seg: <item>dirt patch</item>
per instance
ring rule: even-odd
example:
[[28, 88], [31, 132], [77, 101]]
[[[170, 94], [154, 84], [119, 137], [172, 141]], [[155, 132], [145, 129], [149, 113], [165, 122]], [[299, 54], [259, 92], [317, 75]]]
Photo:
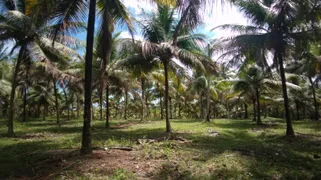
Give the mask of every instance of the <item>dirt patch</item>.
[[219, 132], [216, 131], [212, 129], [209, 129], [207, 132], [208, 136], [215, 137], [219, 136], [220, 135]]
[[110, 128], [112, 129], [125, 129], [132, 126], [139, 124], [137, 123], [127, 123], [125, 124], [120, 125], [113, 127]]
[[57, 136], [49, 133], [33, 133], [31, 134], [26, 134], [22, 136], [18, 136], [14, 138], [21, 139], [39, 139], [47, 137], [50, 137]]
[[10, 179], [38, 179], [40, 180], [53, 179], [56, 177], [63, 177], [63, 179], [73, 179], [70, 177], [66, 177], [68, 173], [64, 173], [67, 171], [72, 172], [78, 176], [85, 177], [90, 177], [91, 174], [97, 175], [100, 177], [108, 177], [113, 175], [115, 171], [121, 170], [125, 170], [135, 175], [139, 179], [149, 179], [158, 168], [163, 164], [164, 160], [160, 159], [142, 159], [138, 158], [138, 151], [128, 151], [112, 149], [106, 150], [94, 150], [92, 154], [85, 156], [80, 156], [79, 150], [74, 150], [70, 149], [68, 150], [64, 150], [50, 151], [37, 154], [33, 154], [32, 156], [39, 156], [44, 157], [33, 162], [28, 161], [34, 176], [30, 177], [13, 177]]

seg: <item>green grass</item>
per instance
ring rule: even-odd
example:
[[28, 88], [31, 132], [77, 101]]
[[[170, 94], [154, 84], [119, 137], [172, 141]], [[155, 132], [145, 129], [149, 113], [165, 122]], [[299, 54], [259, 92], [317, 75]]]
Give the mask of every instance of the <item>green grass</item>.
[[[260, 127], [248, 120], [216, 120], [211, 123], [206, 123], [195, 120], [181, 119], [172, 121], [172, 127], [176, 135], [192, 141], [192, 143], [180, 144], [170, 140], [158, 143], [143, 145], [137, 152], [137, 158], [146, 160], [151, 159], [162, 159], [164, 163], [152, 175], [153, 179], [304, 179], [321, 178], [321, 160], [315, 159], [314, 155], [321, 156], [321, 122], [299, 121], [294, 122], [294, 127], [297, 134], [296, 138], [285, 138], [285, 125], [283, 121], [274, 119], [265, 119], [265, 126]], [[32, 172], [29, 161], [37, 162], [45, 158], [40, 155], [49, 150], [80, 148], [82, 124], [81, 120], [75, 120], [67, 122], [60, 128], [55, 125], [54, 118], [50, 118], [46, 121], [34, 119], [25, 123], [15, 122], [15, 128], [16, 138], [5, 138], [6, 128], [4, 120], [1, 121], [0, 134], [0, 179], [9, 177], [34, 176], [38, 173], [36, 168]], [[105, 130], [104, 122], [94, 121], [92, 130], [93, 146], [105, 147], [112, 146], [137, 146], [137, 139], [148, 138], [161, 138], [167, 135], [164, 131], [165, 121], [156, 120], [139, 124], [123, 129], [115, 129]], [[111, 174], [110, 179], [133, 179], [134, 174], [121, 169]], [[114, 126], [129, 122], [123, 121], [113, 121], [111, 125]], [[218, 132], [218, 136], [211, 136], [211, 132]], [[73, 172], [76, 177], [81, 176]], [[38, 152], [38, 155], [29, 156]]]

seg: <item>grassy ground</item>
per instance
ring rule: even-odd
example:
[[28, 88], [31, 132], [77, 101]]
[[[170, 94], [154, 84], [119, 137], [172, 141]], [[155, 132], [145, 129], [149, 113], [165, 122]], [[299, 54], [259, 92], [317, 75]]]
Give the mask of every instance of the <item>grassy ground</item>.
[[[106, 152], [109, 156], [102, 158], [91, 164], [89, 170], [81, 172], [76, 168], [65, 169], [54, 176], [58, 179], [117, 179], [254, 179], [321, 179], [321, 140], [321, 122], [301, 121], [294, 122], [294, 127], [297, 134], [295, 138], [285, 138], [285, 124], [282, 120], [265, 119], [264, 126], [257, 126], [248, 120], [216, 120], [211, 123], [204, 123], [197, 120], [178, 119], [171, 122], [174, 130], [173, 136], [189, 141], [169, 140], [153, 143], [137, 143], [137, 139], [158, 139], [168, 136], [164, 131], [165, 125], [164, 121], [157, 120], [148, 122], [140, 123], [133, 121], [120, 121], [112, 122], [112, 126], [134, 122], [131, 126], [108, 130], [104, 129], [104, 122], [94, 121], [93, 126], [93, 146], [104, 147], [130, 146], [136, 148], [133, 152], [125, 154], [128, 158], [123, 160], [121, 155], [113, 160], [120, 159], [116, 168], [106, 172], [101, 170], [108, 167], [103, 167], [102, 162], [111, 163], [108, 158], [113, 152]], [[80, 148], [82, 124], [81, 120], [75, 120], [67, 122], [60, 128], [55, 125], [54, 118], [46, 121], [33, 120], [23, 124], [18, 122], [15, 123], [15, 132], [17, 137], [12, 139], [5, 137], [6, 130], [5, 121], [1, 121], [0, 131], [1, 135], [0, 142], [0, 179], [12, 177], [20, 178], [25, 177], [35, 178], [45, 169], [56, 169], [48, 165], [41, 167], [43, 162], [53, 150], [64, 149], [75, 149]], [[72, 159], [82, 165], [87, 164], [87, 159]], [[154, 167], [144, 174], [146, 164]], [[135, 167], [142, 170], [134, 171]]]

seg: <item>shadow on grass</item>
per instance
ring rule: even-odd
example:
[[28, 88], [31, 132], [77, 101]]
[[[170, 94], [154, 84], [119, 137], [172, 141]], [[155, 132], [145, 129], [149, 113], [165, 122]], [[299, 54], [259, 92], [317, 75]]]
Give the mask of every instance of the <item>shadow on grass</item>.
[[[204, 163], [229, 153], [240, 155], [244, 159], [253, 159], [250, 164], [245, 163], [246, 171], [252, 173], [249, 174], [224, 167], [219, 167], [213, 172], [208, 174], [208, 177], [196, 176], [194, 179], [219, 179], [229, 177], [236, 179], [275, 179], [274, 175], [276, 171], [281, 174], [281, 179], [291, 179], [292, 177], [300, 179], [311, 179], [314, 175], [321, 172], [321, 161], [313, 158], [315, 154], [321, 156], [321, 147], [313, 143], [311, 139], [299, 137], [293, 138], [286, 138], [278, 134], [270, 134], [264, 130], [279, 128], [284, 124], [274, 125], [277, 121], [273, 120], [273, 125], [258, 126], [249, 120], [225, 120], [215, 121], [211, 123], [200, 123], [200, 120], [183, 120], [173, 119], [173, 123], [184, 126], [191, 125], [192, 128], [195, 123], [210, 128], [223, 130], [218, 136], [214, 137], [210, 136], [207, 132], [184, 133], [178, 135], [194, 142], [181, 146], [185, 150], [189, 150], [198, 154], [200, 159], [204, 159]], [[6, 178], [13, 175], [36, 175], [31, 170], [31, 168], [24, 156], [24, 154], [41, 150], [50, 150], [59, 148], [61, 145], [53, 143], [55, 141], [26, 141], [22, 142], [18, 140], [17, 142], [12, 142], [8, 145], [0, 145], [0, 178]], [[165, 137], [168, 135], [163, 128], [144, 128], [137, 126], [133, 128], [121, 129], [104, 129], [104, 121], [93, 121], [92, 138], [94, 141], [103, 143], [109, 140], [113, 140], [120, 142], [124, 140], [134, 143], [139, 139], [145, 138], [150, 139], [155, 139]], [[34, 132], [41, 132], [58, 133], [66, 135], [76, 133], [77, 137], [73, 137], [73, 143], [80, 145], [82, 128], [82, 121], [67, 121], [65, 126], [60, 127], [56, 126], [54, 121], [49, 121], [35, 120], [24, 124], [28, 128], [37, 127]], [[177, 168], [171, 166], [167, 169], [160, 169], [159, 179], [169, 176], [174, 178], [193, 179], [193, 172], [189, 172], [188, 168], [184, 170], [183, 175], [177, 174]], [[117, 126], [129, 123], [137, 123], [140, 121], [112, 121], [110, 126]], [[254, 128], [259, 128], [264, 132], [258, 132], [248, 133]], [[309, 128], [314, 127], [300, 122], [295, 122], [304, 127]], [[270, 123], [267, 119], [266, 124]], [[9, 141], [16, 141], [11, 139]], [[230, 157], [223, 157], [227, 159]]]
[[32, 164], [29, 163], [32, 161], [37, 161], [37, 157], [32, 157], [31, 159], [30, 153], [34, 153], [39, 151], [43, 151], [55, 149], [59, 148], [59, 144], [56, 144], [50, 141], [38, 140], [40, 141], [25, 141], [23, 142], [19, 141], [12, 143], [9, 145], [0, 145], [0, 179], [4, 179], [10, 177], [16, 177], [33, 176], [37, 175], [31, 170], [33, 169]]

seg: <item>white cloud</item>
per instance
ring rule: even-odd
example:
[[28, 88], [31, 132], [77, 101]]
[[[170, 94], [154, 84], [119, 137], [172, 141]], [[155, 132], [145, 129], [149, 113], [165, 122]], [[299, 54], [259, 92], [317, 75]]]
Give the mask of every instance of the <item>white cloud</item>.
[[[132, 35], [127, 31], [122, 31], [120, 35], [121, 38], [132, 38]], [[134, 35], [134, 39], [139, 40], [143, 40], [143, 37], [140, 35]]]
[[[211, 14], [204, 17], [204, 21], [205, 25], [204, 30], [205, 31], [209, 32], [214, 28], [221, 25], [228, 24], [248, 25], [249, 24], [247, 20], [243, 15], [242, 13], [238, 11], [236, 7], [228, 4], [223, 5], [219, 3], [214, 7], [214, 8]], [[215, 35], [215, 38], [225, 37], [230, 36], [236, 34], [235, 32], [231, 32], [226, 30], [216, 29], [213, 31]]]
[[[236, 24], [245, 25], [249, 24], [244, 16], [238, 11], [236, 7], [235, 7], [230, 4], [226, 4], [222, 5], [219, 1], [214, 5], [213, 9], [206, 9], [206, 12], [204, 13], [204, 9], [201, 10], [200, 13], [204, 14], [204, 25], [203, 27], [199, 28], [199, 31], [208, 35], [212, 38], [214, 37], [217, 38], [229, 36], [235, 34], [234, 32], [230, 32], [225, 30], [221, 30], [217, 29], [212, 32], [211, 30], [216, 27], [220, 25], [229, 24]], [[137, 18], [137, 15], [141, 14], [142, 10], [142, 9], [148, 12], [148, 11], [152, 11], [155, 6], [142, 0], [141, 1], [133, 0], [123, 0], [124, 5], [128, 8], [132, 8], [135, 10], [135, 14], [131, 14]]]
[[135, 10], [135, 14], [133, 14], [134, 16], [139, 15], [142, 11], [142, 9], [146, 11], [152, 11], [154, 7], [152, 4], [145, 2], [147, 1], [128, 0], [123, 0], [124, 5], [128, 8], [133, 8]]

